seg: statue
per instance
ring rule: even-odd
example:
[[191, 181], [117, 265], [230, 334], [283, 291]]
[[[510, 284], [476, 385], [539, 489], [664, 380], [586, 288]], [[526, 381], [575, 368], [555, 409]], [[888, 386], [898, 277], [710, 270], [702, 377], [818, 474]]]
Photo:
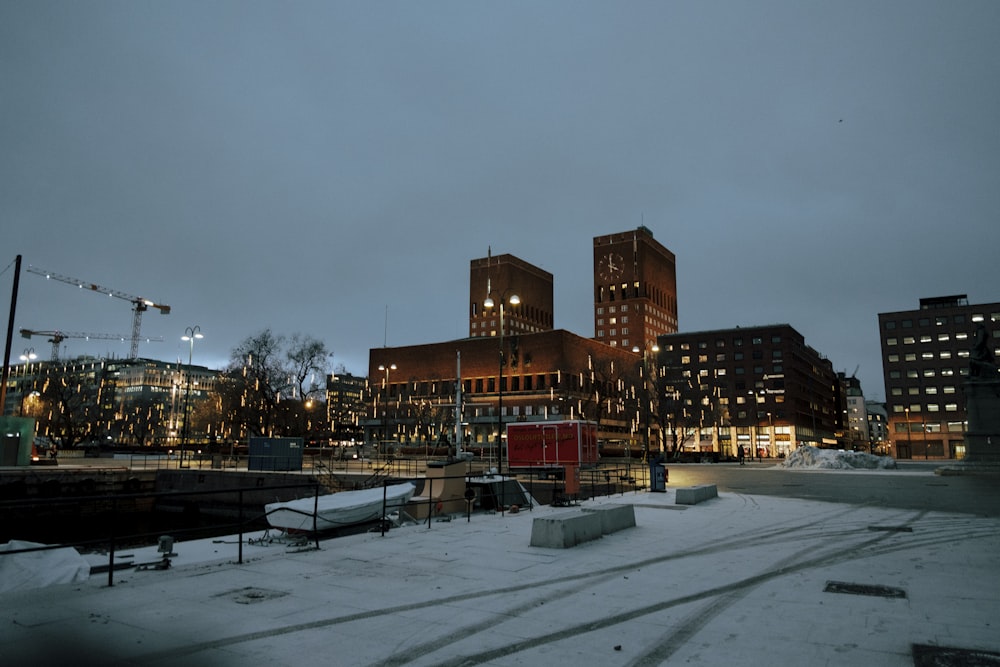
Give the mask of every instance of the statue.
[[976, 330], [974, 344], [970, 354], [970, 377], [981, 378], [986, 379], [998, 377], [998, 369], [994, 355], [989, 345], [989, 336], [984, 325], [985, 324], [979, 323]]

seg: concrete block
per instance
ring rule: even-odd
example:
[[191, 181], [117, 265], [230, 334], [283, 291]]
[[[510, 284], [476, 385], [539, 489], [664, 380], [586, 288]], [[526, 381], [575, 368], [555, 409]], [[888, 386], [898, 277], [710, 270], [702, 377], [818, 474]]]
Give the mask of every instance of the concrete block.
[[716, 485], [712, 484], [710, 485], [701, 485], [689, 487], [681, 487], [676, 490], [676, 504], [693, 505], [718, 496]]
[[627, 505], [611, 505], [605, 506], [584, 508], [583, 511], [596, 514], [601, 517], [602, 533], [607, 535], [626, 528], [633, 527], [636, 525], [633, 505], [629, 504]]
[[574, 512], [568, 512], [542, 517], [537, 517], [533, 520], [530, 546], [557, 548], [568, 548], [587, 541], [598, 539], [602, 536], [602, 523], [600, 515], [594, 513]]

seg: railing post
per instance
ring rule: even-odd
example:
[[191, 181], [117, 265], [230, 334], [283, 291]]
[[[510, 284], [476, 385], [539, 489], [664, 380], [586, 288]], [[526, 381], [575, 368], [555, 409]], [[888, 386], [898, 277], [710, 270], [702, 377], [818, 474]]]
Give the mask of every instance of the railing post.
[[117, 523], [117, 498], [112, 496], [112, 512], [110, 533], [109, 556], [108, 581], [108, 586], [112, 588], [113, 584], [114, 561], [115, 549], [115, 527]]
[[243, 491], [241, 488], [238, 492], [238, 511], [239, 533], [238, 560], [238, 564], [243, 564], [243, 546], [244, 524], [244, 517], [243, 512], [244, 498]]

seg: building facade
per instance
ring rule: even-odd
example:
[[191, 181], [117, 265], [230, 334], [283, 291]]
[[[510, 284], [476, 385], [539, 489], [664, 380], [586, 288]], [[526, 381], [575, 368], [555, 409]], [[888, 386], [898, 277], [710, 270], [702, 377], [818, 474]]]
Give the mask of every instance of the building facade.
[[[470, 261], [470, 310], [469, 337], [498, 336], [500, 323], [499, 303], [504, 303], [504, 335], [531, 333], [552, 330], [554, 319], [553, 275], [510, 254], [497, 255]], [[511, 297], [516, 295], [520, 303], [514, 305], [510, 304]], [[486, 306], [487, 299], [491, 299], [494, 305]]]
[[967, 415], [963, 385], [969, 374], [970, 353], [977, 329], [983, 326], [991, 351], [1000, 353], [1000, 303], [969, 304], [966, 294], [920, 299], [918, 309], [878, 314], [888, 425], [890, 453], [898, 459], [955, 459], [965, 457], [964, 437], [967, 427]]
[[658, 336], [678, 331], [676, 262], [674, 254], [654, 239], [651, 231], [643, 226], [635, 230], [595, 237], [593, 241], [595, 339], [610, 346], [631, 349], [649, 350], [655, 345]]
[[509, 422], [580, 419], [598, 422], [600, 438], [606, 442], [639, 443], [641, 426], [636, 403], [627, 399], [634, 394], [640, 358], [630, 351], [608, 346], [561, 329], [503, 337], [504, 365], [498, 364], [500, 337], [477, 337], [432, 344], [371, 349], [369, 355], [369, 411], [362, 423], [366, 441], [379, 444], [381, 450], [403, 447], [428, 446], [438, 443], [458, 444], [489, 457], [497, 457], [497, 439]]
[[49, 438], [59, 443], [102, 442], [136, 445], [176, 445], [185, 437], [191, 442], [204, 442], [211, 438], [210, 427], [195, 427], [200, 422], [192, 417], [216, 392], [218, 373], [205, 367], [145, 359], [100, 359], [89, 357], [80, 357], [71, 360], [31, 362], [13, 366], [8, 385], [6, 413], [36, 418], [39, 436]]
[[781, 457], [801, 444], [836, 447], [842, 444], [838, 437], [844, 426], [843, 394], [831, 363], [806, 344], [802, 335], [786, 324], [663, 335], [659, 336], [658, 371], [661, 394], [665, 438], [672, 439], [684, 449], [734, 456], [741, 444], [748, 456]]

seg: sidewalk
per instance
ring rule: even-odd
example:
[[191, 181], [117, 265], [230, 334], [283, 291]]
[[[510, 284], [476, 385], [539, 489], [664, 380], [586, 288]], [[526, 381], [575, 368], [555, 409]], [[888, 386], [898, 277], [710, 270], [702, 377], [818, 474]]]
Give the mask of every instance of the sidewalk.
[[[481, 515], [395, 529], [384, 535], [369, 533], [320, 542], [320, 550], [244, 543], [244, 564], [237, 564], [235, 539], [177, 543], [171, 570], [119, 571], [108, 588], [106, 573], [82, 583], [0, 595], [0, 652], [9, 664], [40, 665], [62, 660], [79, 665], [387, 665], [810, 665], [915, 665], [914, 644], [1000, 653], [1000, 519], [888, 509], [726, 493], [693, 507], [674, 505], [674, 490], [663, 493], [641, 493], [584, 502], [584, 506], [633, 503], [637, 526], [566, 550], [530, 547], [532, 519], [568, 509], [543, 507], [506, 515]], [[155, 548], [131, 552], [137, 563], [159, 559]]]

